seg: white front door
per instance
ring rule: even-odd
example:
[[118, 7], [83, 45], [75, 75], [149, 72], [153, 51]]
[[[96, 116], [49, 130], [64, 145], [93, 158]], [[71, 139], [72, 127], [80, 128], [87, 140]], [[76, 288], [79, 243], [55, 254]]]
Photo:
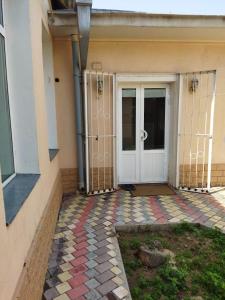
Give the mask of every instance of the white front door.
[[169, 97], [169, 90], [168, 85], [162, 84], [136, 84], [128, 85], [129, 84], [119, 87], [118, 108], [118, 117], [117, 121], [118, 128], [117, 132], [118, 140], [118, 183], [137, 183], [166, 182], [168, 170], [168, 139], [169, 111], [168, 107]]

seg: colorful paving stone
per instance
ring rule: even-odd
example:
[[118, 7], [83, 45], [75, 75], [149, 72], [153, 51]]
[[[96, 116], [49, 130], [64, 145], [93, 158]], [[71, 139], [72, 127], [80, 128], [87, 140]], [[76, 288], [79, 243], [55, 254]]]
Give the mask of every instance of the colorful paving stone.
[[63, 203], [56, 228], [52, 246], [52, 252], [49, 259], [45, 288], [43, 295], [43, 299], [52, 300], [83, 300], [107, 299], [107, 295], [113, 294], [119, 299], [131, 299], [114, 229], [113, 225], [127, 224], [154, 223], [166, 223], [186, 221], [191, 222], [198, 222], [210, 226], [216, 226], [225, 232], [225, 191], [221, 191], [215, 190], [214, 195], [209, 195], [185, 192], [180, 192], [176, 195], [169, 196], [145, 197], [131, 197], [130, 193], [126, 191], [121, 190], [114, 193], [92, 197], [78, 196], [67, 197]]

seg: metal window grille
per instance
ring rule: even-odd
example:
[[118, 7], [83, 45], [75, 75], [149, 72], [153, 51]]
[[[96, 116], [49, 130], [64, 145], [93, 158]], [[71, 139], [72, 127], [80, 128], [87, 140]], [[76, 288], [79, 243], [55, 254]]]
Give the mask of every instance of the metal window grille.
[[211, 186], [211, 175], [212, 153], [213, 136], [214, 114], [216, 95], [216, 71], [208, 71], [206, 72], [201, 72], [180, 74], [180, 98], [178, 138], [178, 169], [179, 177], [178, 182], [181, 189], [199, 192], [208, 192]]
[[86, 188], [87, 194], [97, 194], [114, 191], [116, 187], [115, 153], [115, 109], [114, 74], [110, 73], [90, 71], [86, 70], [84, 74], [85, 98], [85, 130], [86, 152]]

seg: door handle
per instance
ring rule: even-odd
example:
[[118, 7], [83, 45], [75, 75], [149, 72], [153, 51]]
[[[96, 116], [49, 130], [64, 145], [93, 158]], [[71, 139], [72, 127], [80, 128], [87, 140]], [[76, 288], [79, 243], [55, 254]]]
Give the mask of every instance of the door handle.
[[142, 141], [144, 141], [148, 138], [148, 134], [146, 130], [141, 130], [143, 134], [141, 137]]

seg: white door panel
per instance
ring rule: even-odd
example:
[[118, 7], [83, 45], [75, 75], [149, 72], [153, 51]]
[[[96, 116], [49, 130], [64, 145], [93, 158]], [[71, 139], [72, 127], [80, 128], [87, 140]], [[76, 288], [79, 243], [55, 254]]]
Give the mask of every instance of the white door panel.
[[144, 153], [142, 157], [141, 174], [141, 182], [164, 182], [167, 180], [166, 175], [167, 175], [165, 171], [165, 153], [163, 152], [161, 153]]
[[121, 155], [120, 171], [119, 170], [120, 178], [120, 183], [134, 183], [138, 181], [137, 162], [136, 157], [136, 153], [126, 153], [125, 151], [125, 153]]
[[167, 181], [168, 166], [167, 157], [168, 147], [169, 117], [168, 100], [169, 102], [168, 85], [163, 84], [145, 85], [140, 84], [130, 84], [124, 85], [119, 89], [118, 110], [118, 183], [163, 182]]

